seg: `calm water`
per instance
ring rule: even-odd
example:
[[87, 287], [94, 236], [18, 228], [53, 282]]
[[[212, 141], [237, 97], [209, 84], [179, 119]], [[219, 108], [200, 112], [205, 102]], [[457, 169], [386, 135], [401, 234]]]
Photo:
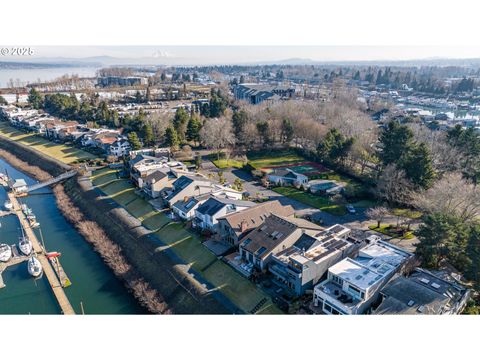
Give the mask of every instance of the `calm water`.
[[77, 75], [81, 77], [94, 77], [98, 68], [94, 67], [56, 67], [53, 68], [14, 69], [0, 69], [0, 88], [6, 87], [11, 78], [15, 81], [18, 79], [24, 86], [29, 83], [50, 81], [65, 75]]
[[[73, 285], [64, 290], [77, 314], [81, 313], [80, 301], [82, 302], [86, 314], [139, 314], [145, 312], [89, 245], [63, 217], [56, 206], [54, 196], [50, 193], [50, 189], [46, 188], [38, 190], [36, 194], [20, 200], [32, 208], [40, 223], [43, 236], [48, 251], [58, 251], [62, 253], [60, 260]], [[26, 268], [26, 263], [22, 263], [10, 268], [2, 274], [6, 287], [0, 290], [0, 314], [58, 314], [60, 311], [45, 276], [37, 280], [30, 277]], [[15, 244], [21, 234], [19, 222], [15, 216], [7, 216], [0, 219], [2, 225], [0, 229], [0, 243]], [[13, 168], [0, 158], [0, 172], [8, 171], [9, 176], [16, 178], [23, 178], [30, 184], [36, 181]], [[3, 203], [7, 197], [4, 189], [0, 186], [0, 205], [3, 209]]]

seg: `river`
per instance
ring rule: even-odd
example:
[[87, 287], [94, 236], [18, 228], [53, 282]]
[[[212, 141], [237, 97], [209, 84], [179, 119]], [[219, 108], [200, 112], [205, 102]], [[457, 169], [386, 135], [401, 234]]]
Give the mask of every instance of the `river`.
[[[54, 196], [49, 188], [44, 188], [21, 200], [32, 209], [41, 225], [41, 231], [48, 251], [58, 251], [62, 253], [60, 260], [67, 274], [72, 282], [71, 286], [65, 289], [67, 295], [77, 314], [81, 313], [81, 302], [86, 314], [141, 314], [145, 312], [123, 285], [103, 262], [101, 258], [64, 218], [57, 207]], [[0, 289], [0, 314], [59, 314], [60, 310], [45, 276], [37, 280], [30, 277], [26, 268], [26, 263], [22, 263], [8, 269], [2, 274], [6, 287]], [[17, 242], [21, 232], [19, 222], [15, 216], [10, 215], [0, 218], [0, 243], [6, 243], [11, 245]], [[12, 167], [0, 158], [0, 172], [8, 171], [9, 176], [16, 178], [24, 178], [29, 185], [36, 181]], [[7, 197], [4, 189], [0, 186], [0, 205], [3, 209], [3, 203]], [[35, 229], [38, 237], [40, 235], [39, 230]]]
[[0, 88], [7, 87], [10, 80], [19, 81], [21, 85], [25, 85], [36, 82], [45, 82], [54, 80], [65, 75], [77, 75], [80, 77], [94, 77], [99, 67], [50, 67], [48, 68], [31, 68], [9, 69], [0, 69]]

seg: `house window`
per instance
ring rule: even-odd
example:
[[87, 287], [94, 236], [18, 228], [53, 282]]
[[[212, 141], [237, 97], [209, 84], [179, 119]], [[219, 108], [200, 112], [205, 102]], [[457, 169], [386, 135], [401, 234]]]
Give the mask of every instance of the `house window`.
[[343, 280], [339, 277], [335, 275], [332, 275], [332, 281], [337, 284], [341, 286], [343, 286]]

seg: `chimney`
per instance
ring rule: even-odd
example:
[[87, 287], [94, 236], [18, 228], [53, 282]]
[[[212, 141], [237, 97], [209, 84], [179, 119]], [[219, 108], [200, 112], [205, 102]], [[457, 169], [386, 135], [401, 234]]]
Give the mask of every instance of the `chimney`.
[[240, 229], [241, 233], [243, 233], [247, 230], [248, 226], [248, 225], [245, 219], [243, 219], [240, 224]]
[[185, 196], [183, 201], [184, 201], [185, 204], [188, 200], [188, 196]]

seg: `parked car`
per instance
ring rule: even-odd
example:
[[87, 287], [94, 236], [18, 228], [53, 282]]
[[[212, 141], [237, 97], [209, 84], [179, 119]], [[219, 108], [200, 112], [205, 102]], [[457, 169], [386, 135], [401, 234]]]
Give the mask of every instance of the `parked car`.
[[355, 208], [351, 205], [347, 205], [346, 207], [346, 211], [347, 209], [348, 213], [353, 214], [357, 213], [356, 212]]

